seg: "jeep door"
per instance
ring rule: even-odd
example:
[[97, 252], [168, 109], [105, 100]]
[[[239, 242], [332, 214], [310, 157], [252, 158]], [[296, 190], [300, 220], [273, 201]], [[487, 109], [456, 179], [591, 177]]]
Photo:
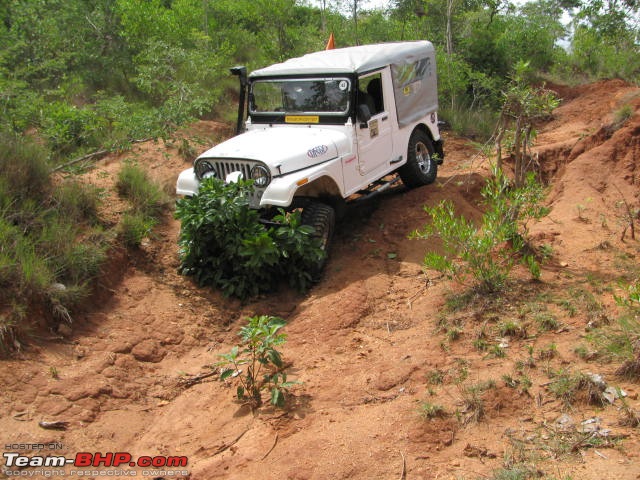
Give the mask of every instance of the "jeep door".
[[389, 110], [392, 106], [391, 98], [384, 98], [390, 96], [383, 93], [391, 90], [385, 87], [391, 84], [390, 69], [388, 67], [383, 70], [361, 76], [358, 80], [357, 105], [366, 105], [372, 117], [366, 122], [358, 118], [356, 128], [359, 170], [361, 176], [374, 177], [377, 170], [381, 171], [388, 167], [391, 160], [393, 150], [392, 137], [393, 128], [392, 115], [389, 114]]

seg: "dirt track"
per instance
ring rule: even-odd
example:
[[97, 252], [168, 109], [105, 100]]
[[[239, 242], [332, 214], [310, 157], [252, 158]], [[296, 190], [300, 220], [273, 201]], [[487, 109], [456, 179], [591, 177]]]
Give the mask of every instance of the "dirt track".
[[[620, 314], [613, 299], [621, 274], [638, 275], [638, 241], [620, 242], [622, 199], [637, 206], [640, 200], [640, 90], [616, 80], [582, 87], [558, 89], [564, 101], [548, 124], [540, 128], [536, 149], [542, 173], [552, 183], [548, 199], [552, 214], [531, 229], [536, 243], [551, 245], [554, 253], [539, 283], [520, 281], [517, 298], [505, 297], [489, 318], [479, 309], [449, 315], [463, 326], [461, 337], [452, 342], [437, 328], [447, 293], [456, 288], [432, 272], [423, 273], [421, 264], [425, 251], [438, 248], [438, 243], [406, 238], [428, 220], [421, 206], [451, 198], [461, 214], [475, 219], [480, 215], [479, 192], [488, 164], [467, 141], [446, 137], [446, 158], [436, 185], [409, 191], [398, 189], [366, 205], [351, 208], [337, 230], [335, 245], [323, 281], [304, 296], [287, 290], [243, 304], [194, 285], [176, 273], [178, 222], [169, 218], [136, 256], [114, 260], [92, 311], [75, 314], [71, 337], [58, 341], [42, 338], [16, 359], [0, 363], [0, 430], [3, 444], [59, 441], [65, 447], [54, 454], [125, 451], [134, 455], [186, 455], [191, 479], [333, 478], [384, 479], [484, 478], [510, 461], [532, 462], [551, 479], [640, 479], [640, 430], [619, 425], [620, 402], [603, 408], [577, 402], [569, 408], [549, 391], [550, 372], [565, 369], [602, 374], [607, 382], [625, 389], [629, 407], [640, 411], [639, 385], [613, 376], [619, 364], [587, 362], [573, 352], [584, 340], [589, 321], [614, 321]], [[236, 333], [245, 317], [258, 313], [285, 317], [288, 340], [282, 349], [292, 377], [300, 381], [286, 412], [266, 408], [254, 415], [233, 401], [234, 388], [211, 379], [186, 389], [179, 379], [203, 372], [237, 341]], [[87, 178], [109, 189], [123, 159], [134, 158], [171, 189], [179, 172], [188, 165], [172, 146], [151, 143], [136, 147], [134, 153], [101, 161]], [[480, 331], [489, 332], [488, 343], [499, 343], [494, 327], [503, 319], [531, 319], [541, 310], [553, 316], [562, 326], [543, 333], [533, 329], [521, 338], [509, 338], [505, 358], [494, 357], [473, 347]], [[602, 427], [625, 439], [595, 448], [574, 447], [561, 455], [556, 420], [565, 412], [577, 423], [598, 416]], [[546, 351], [553, 343], [557, 352], [549, 358], [539, 357], [526, 370], [533, 383], [527, 395], [507, 386], [503, 378], [534, 353]], [[484, 417], [477, 422], [464, 422], [470, 413], [462, 404], [465, 388], [492, 379], [496, 384], [483, 395]], [[425, 421], [418, 412], [423, 402], [441, 405], [449, 415]], [[635, 112], [622, 128], [613, 130], [614, 113], [627, 103]], [[196, 127], [204, 143], [213, 141], [221, 126], [204, 122]], [[42, 430], [39, 420], [70, 421], [67, 431]], [[113, 194], [104, 218], [114, 219], [125, 210]], [[594, 303], [579, 298], [591, 293], [601, 308], [593, 315]], [[453, 381], [464, 372], [469, 376], [463, 382]], [[442, 375], [442, 383], [434, 382], [434, 371]], [[572, 301], [575, 312], [561, 307]]]

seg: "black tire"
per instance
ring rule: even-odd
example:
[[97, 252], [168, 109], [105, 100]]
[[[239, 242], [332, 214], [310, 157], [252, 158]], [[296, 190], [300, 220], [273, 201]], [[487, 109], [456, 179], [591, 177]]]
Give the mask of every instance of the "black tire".
[[432, 141], [428, 134], [420, 130], [415, 130], [411, 135], [408, 146], [407, 163], [397, 170], [403, 182], [407, 187], [412, 188], [418, 187], [432, 183], [436, 180], [438, 164], [433, 158], [435, 152]]
[[325, 251], [324, 257], [314, 268], [311, 274], [314, 281], [318, 281], [321, 273], [325, 265], [329, 250], [335, 226], [335, 211], [331, 206], [317, 201], [311, 201], [303, 208], [301, 218], [302, 224], [312, 226], [315, 230], [314, 237], [320, 239], [321, 248]]

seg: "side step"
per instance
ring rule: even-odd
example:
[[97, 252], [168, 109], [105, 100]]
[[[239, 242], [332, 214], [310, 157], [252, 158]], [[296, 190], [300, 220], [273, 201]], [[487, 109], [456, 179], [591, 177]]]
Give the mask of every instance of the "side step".
[[363, 193], [363, 196], [356, 198], [348, 203], [355, 203], [363, 201], [368, 200], [383, 192], [387, 190], [400, 181], [400, 177], [396, 175], [394, 178], [386, 182], [377, 183], [381, 185], [379, 187], [371, 191], [359, 192], [357, 193]]

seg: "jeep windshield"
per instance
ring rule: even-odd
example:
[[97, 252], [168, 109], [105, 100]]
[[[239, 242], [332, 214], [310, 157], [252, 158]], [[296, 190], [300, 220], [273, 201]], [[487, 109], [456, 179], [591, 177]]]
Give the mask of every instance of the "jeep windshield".
[[347, 78], [297, 78], [293, 79], [275, 79], [253, 80], [251, 88], [249, 110], [250, 114], [277, 116], [291, 115], [344, 116], [348, 114], [350, 105], [350, 99], [351, 81]]

